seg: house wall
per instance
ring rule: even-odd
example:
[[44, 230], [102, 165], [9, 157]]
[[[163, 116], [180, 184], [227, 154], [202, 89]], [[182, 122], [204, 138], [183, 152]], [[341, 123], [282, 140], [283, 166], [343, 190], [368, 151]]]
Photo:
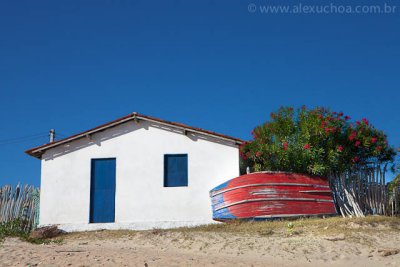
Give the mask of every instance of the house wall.
[[[212, 222], [211, 205], [208, 192], [214, 187], [226, 181], [239, 175], [239, 161], [238, 148], [232, 142], [190, 133], [186, 135], [180, 130], [145, 121], [137, 123], [131, 121], [126, 123], [82, 139], [46, 151], [42, 158], [40, 225], [57, 224], [66, 231], [101, 229], [146, 229], [198, 225]], [[92, 158], [116, 158], [116, 190], [115, 223], [107, 224], [89, 224], [90, 196], [90, 174], [91, 162]], [[164, 171], [164, 154], [183, 154], [188, 153], [188, 187], [163, 187]]]

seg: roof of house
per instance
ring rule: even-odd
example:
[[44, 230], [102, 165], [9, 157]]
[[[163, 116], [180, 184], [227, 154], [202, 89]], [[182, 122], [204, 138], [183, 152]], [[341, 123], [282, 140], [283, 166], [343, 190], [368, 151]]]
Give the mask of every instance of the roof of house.
[[153, 122], [180, 129], [186, 132], [191, 132], [208, 136], [227, 141], [231, 141], [238, 145], [242, 144], [244, 141], [240, 139], [217, 133], [199, 128], [190, 126], [180, 123], [163, 120], [149, 116], [144, 115], [134, 112], [128, 115], [117, 119], [88, 130], [57, 141], [48, 143], [43, 145], [32, 148], [25, 151], [28, 155], [35, 157], [40, 159], [43, 153], [47, 150], [70, 142], [78, 139], [90, 136], [92, 134], [96, 133], [132, 120], [137, 121], [143, 120], [146, 121]]

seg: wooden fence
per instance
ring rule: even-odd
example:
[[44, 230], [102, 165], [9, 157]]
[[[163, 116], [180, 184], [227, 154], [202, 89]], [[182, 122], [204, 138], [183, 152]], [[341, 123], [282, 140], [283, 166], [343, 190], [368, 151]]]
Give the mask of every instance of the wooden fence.
[[0, 188], [0, 223], [5, 223], [14, 221], [19, 220], [22, 224], [23, 230], [29, 231], [36, 227], [38, 223], [39, 205], [39, 189], [32, 186], [25, 185], [24, 188], [18, 184], [14, 189], [11, 185], [6, 185]]
[[399, 216], [400, 214], [400, 187], [395, 187], [397, 188], [393, 188], [389, 193], [389, 214], [392, 216]]
[[400, 196], [399, 188], [395, 188], [393, 192], [389, 192], [386, 183], [385, 174], [387, 170], [377, 167], [355, 172], [356, 173], [346, 173], [338, 175], [332, 175], [330, 178], [330, 182], [334, 197], [338, 210], [344, 217], [348, 216], [362, 217], [369, 214], [374, 215], [395, 215], [399, 214], [400, 210], [399, 206]]

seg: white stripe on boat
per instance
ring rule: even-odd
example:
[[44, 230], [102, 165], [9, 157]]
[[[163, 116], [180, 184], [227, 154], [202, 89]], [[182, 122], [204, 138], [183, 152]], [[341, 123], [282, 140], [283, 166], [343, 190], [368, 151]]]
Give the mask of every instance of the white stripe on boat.
[[329, 186], [320, 185], [310, 184], [289, 183], [288, 183], [262, 183], [258, 184], [251, 184], [238, 186], [230, 188], [223, 190], [219, 190], [212, 192], [211, 193], [211, 197], [230, 191], [241, 188], [256, 186], [300, 186], [318, 188], [328, 188], [329, 190]]
[[327, 202], [332, 203], [335, 201], [331, 200], [320, 199], [310, 198], [261, 198], [257, 199], [249, 199], [236, 202], [225, 205], [221, 207], [215, 209], [215, 211], [216, 211], [229, 207], [236, 205], [252, 202], [269, 201], [301, 201], [320, 202]]

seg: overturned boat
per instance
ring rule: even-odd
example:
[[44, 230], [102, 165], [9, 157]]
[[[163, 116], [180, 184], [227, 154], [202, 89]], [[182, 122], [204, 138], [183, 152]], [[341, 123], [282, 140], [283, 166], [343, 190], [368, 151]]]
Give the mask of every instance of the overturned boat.
[[291, 217], [323, 215], [333, 215], [337, 214], [329, 184], [326, 178], [301, 174], [281, 172], [260, 172], [243, 175], [230, 180], [216, 187], [210, 191], [210, 195], [212, 204], [213, 219], [219, 221], [226, 221], [234, 219], [261, 219]]

